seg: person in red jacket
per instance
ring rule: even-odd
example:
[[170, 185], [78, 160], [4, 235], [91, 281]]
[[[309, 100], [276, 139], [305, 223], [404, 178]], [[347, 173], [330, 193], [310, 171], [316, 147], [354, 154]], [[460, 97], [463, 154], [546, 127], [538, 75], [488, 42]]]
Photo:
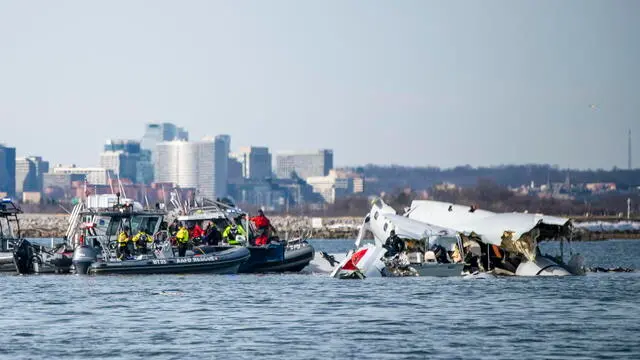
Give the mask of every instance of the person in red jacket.
[[271, 224], [268, 218], [264, 214], [261, 208], [258, 212], [258, 215], [250, 219], [254, 223], [258, 237], [255, 240], [255, 244], [259, 246], [267, 245], [269, 237]]
[[191, 239], [202, 237], [204, 234], [204, 232], [200, 226], [196, 223], [195, 224], [190, 230], [190, 234], [189, 234]]

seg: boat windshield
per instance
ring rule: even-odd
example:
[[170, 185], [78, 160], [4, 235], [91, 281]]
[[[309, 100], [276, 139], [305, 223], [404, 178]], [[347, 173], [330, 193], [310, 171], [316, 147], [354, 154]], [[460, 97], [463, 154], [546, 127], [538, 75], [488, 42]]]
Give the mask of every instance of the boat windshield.
[[105, 221], [97, 221], [97, 228], [104, 228], [104, 234], [109, 237], [118, 235], [126, 225], [130, 228], [130, 234], [136, 234], [140, 231], [143, 231], [148, 234], [155, 234], [158, 230], [161, 220], [161, 216], [157, 215], [135, 215], [128, 217], [111, 217], [106, 227], [104, 227]]

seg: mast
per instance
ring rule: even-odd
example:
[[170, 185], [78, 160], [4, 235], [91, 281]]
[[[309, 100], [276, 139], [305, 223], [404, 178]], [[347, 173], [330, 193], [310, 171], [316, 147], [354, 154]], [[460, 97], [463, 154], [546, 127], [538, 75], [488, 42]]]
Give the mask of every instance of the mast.
[[111, 176], [110, 178], [110, 173], [111, 172], [107, 171], [107, 175], [110, 188], [111, 192], [111, 194], [114, 194], [114, 191]]
[[122, 184], [120, 180], [119, 174], [116, 174], [118, 183], [118, 187], [121, 193], [123, 194], [124, 198], [127, 198], [127, 196]]
[[631, 134], [631, 129], [629, 129], [628, 132], [628, 170], [632, 170], [632, 153]]

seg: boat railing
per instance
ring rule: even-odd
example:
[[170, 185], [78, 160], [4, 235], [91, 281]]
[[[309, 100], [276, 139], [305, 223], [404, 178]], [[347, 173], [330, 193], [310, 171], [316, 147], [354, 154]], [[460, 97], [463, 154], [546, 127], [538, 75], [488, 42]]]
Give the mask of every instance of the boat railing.
[[116, 243], [110, 241], [108, 236], [104, 235], [89, 235], [84, 237], [84, 244], [92, 246], [96, 240], [100, 246], [103, 258], [107, 261], [111, 258], [112, 252], [116, 248], [112, 249], [111, 245]]
[[79, 223], [81, 218], [81, 213], [84, 208], [84, 202], [80, 202], [75, 205], [72, 211], [68, 220], [69, 224], [65, 235], [67, 239], [73, 239], [73, 238], [77, 232]]
[[171, 237], [168, 231], [166, 230], [160, 230], [153, 234], [154, 243], [161, 243], [170, 239]]

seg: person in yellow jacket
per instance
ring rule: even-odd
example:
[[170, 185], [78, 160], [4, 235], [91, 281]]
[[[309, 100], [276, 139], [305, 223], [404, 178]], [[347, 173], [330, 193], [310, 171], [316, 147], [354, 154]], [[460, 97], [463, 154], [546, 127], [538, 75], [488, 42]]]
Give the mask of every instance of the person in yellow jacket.
[[153, 243], [154, 238], [145, 232], [146, 231], [141, 230], [132, 238], [132, 240], [136, 247], [138, 253], [141, 254], [147, 254], [149, 246]]
[[462, 258], [461, 253], [459, 249], [457, 243], [455, 246], [454, 244], [454, 249], [451, 257], [454, 263], [457, 263], [462, 262], [463, 259]]
[[118, 259], [123, 259], [131, 255], [128, 246], [130, 240], [129, 227], [125, 225], [123, 229], [120, 233], [117, 238], [117, 251], [116, 256], [117, 254]]
[[178, 247], [179, 257], [184, 257], [186, 254], [186, 252], [189, 240], [189, 233], [187, 229], [183, 224], [178, 231], [176, 235], [176, 240]]
[[244, 229], [243, 229], [241, 225], [231, 224], [225, 228], [225, 229], [223, 233], [223, 238], [227, 243], [231, 245], [236, 245], [241, 243], [235, 238], [239, 235], [243, 235], [246, 240], [246, 233]]

